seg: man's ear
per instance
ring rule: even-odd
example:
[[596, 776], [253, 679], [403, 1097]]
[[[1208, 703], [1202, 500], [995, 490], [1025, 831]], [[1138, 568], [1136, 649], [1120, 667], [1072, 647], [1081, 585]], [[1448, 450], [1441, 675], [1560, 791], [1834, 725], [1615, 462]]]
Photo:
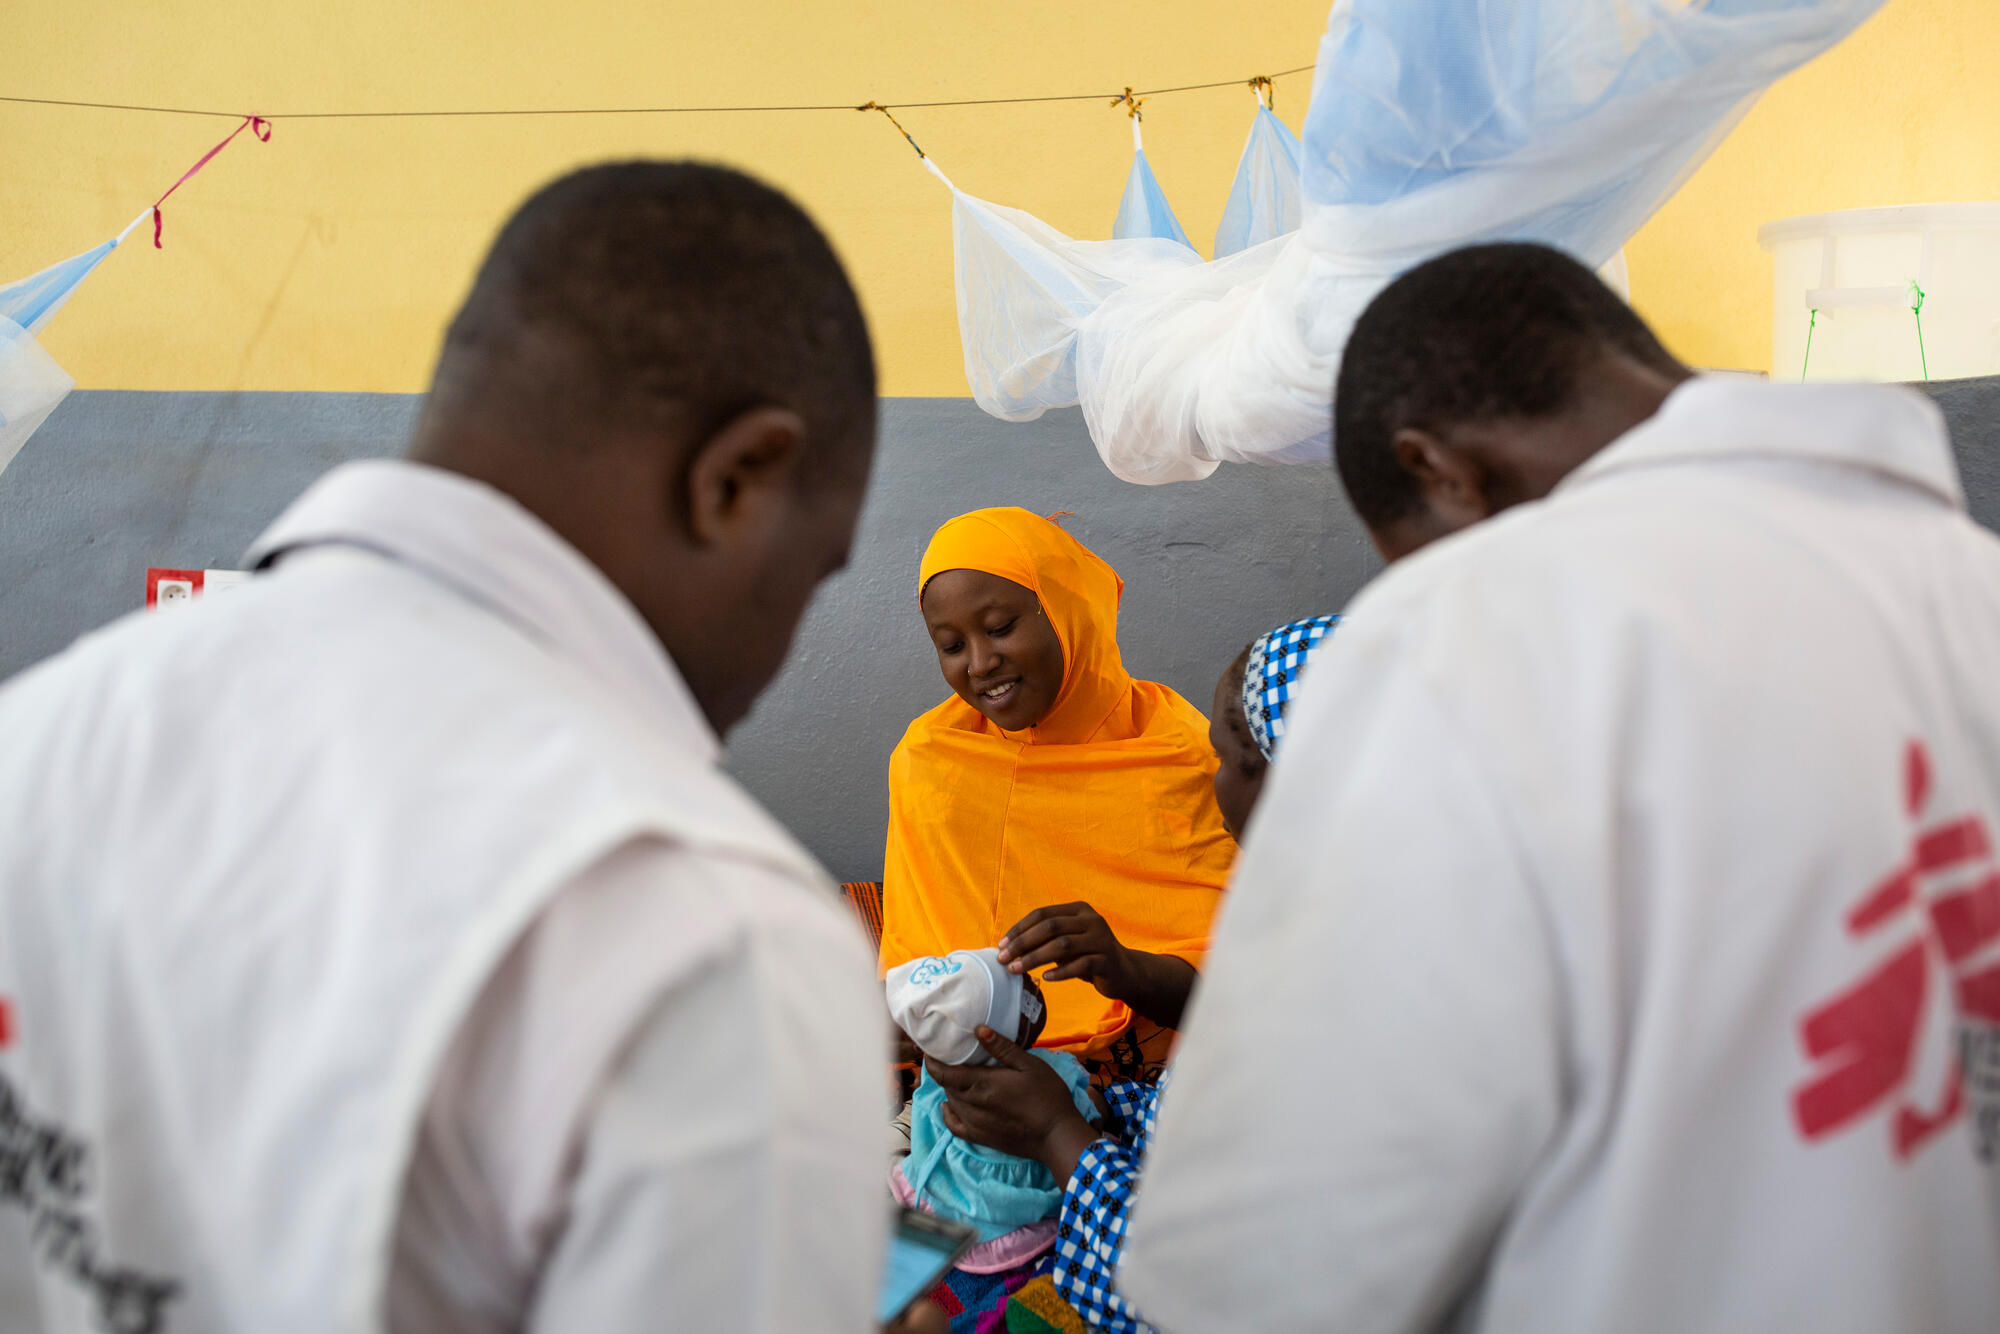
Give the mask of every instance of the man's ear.
[[1416, 480], [1427, 510], [1439, 526], [1451, 532], [1490, 518], [1494, 510], [1486, 495], [1488, 478], [1485, 467], [1469, 452], [1455, 447], [1432, 433], [1412, 426], [1397, 429], [1390, 444], [1398, 464]]
[[747, 526], [760, 523], [777, 513], [775, 505], [789, 494], [804, 446], [806, 429], [801, 416], [788, 409], [768, 406], [752, 409], [730, 420], [719, 430], [695, 446], [685, 472], [689, 536], [696, 546], [707, 547], [725, 543]]

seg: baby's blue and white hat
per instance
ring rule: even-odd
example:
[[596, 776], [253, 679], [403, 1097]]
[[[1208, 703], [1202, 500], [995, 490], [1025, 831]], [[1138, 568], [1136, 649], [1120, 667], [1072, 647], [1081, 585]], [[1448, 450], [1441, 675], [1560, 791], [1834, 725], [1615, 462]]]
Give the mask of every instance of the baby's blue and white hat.
[[[885, 979], [888, 1007], [895, 1022], [927, 1055], [948, 1065], [995, 1063], [975, 1036], [975, 1029], [983, 1024], [1012, 1041], [1020, 1030], [1024, 1004], [1024, 980], [999, 962], [997, 949], [989, 947], [915, 959], [889, 970]], [[1030, 996], [1026, 999], [1038, 1008], [1040, 999]]]
[[1285, 733], [1285, 713], [1298, 691], [1299, 679], [1305, 665], [1341, 618], [1329, 614], [1304, 618], [1265, 633], [1252, 643], [1243, 678], [1242, 707], [1252, 737], [1267, 762]]

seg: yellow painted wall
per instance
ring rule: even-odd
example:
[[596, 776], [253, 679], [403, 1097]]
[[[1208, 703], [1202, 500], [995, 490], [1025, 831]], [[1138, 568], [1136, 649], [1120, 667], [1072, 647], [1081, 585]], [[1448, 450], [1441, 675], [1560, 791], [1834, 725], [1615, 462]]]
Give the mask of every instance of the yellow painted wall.
[[[700, 154], [745, 167], [790, 191], [820, 218], [856, 274], [880, 347], [886, 394], [964, 395], [952, 285], [949, 197], [879, 114], [816, 113], [363, 121], [277, 120], [270, 144], [240, 139], [166, 206], [166, 250], [126, 243], [46, 330], [44, 344], [87, 388], [414, 390], [426, 384], [437, 340], [497, 222], [535, 185], [571, 166], [611, 156]], [[1263, 0], [1242, 7], [1189, 0], [1058, 0], [976, 5], [944, 0], [337, 0], [176, 0], [3, 0], [0, 50], [36, 55], [7, 61], [6, 94], [282, 113], [288, 110], [894, 102], [1059, 94], [1208, 82], [1311, 64], [1326, 14], [1325, 0]], [[230, 127], [226, 121], [0, 104], [0, 276], [21, 276], [113, 234]], [[1132, 152], [1126, 118], [1100, 102], [910, 110], [902, 121], [964, 189], [1026, 208], [1080, 235], [1107, 235]], [[1190, 234], [1211, 238], [1254, 107], [1247, 87], [1162, 97], [1145, 105], [1150, 155]], [[1311, 85], [1303, 75], [1282, 81], [1277, 107], [1296, 127]]]
[[[290, 111], [539, 106], [903, 102], [1202, 83], [1309, 63], [1325, 20], [1326, 0], [1265, 0], [1252, 6], [1180, 0], [1028, 0], [1018, 3], [566, 0], [179, 1], [21, 0], [0, 6], [0, 50], [34, 55], [8, 64], [8, 95], [254, 110], [279, 117], [268, 146], [242, 137], [167, 206], [167, 249], [156, 253], [137, 232], [45, 332], [44, 342], [86, 388], [415, 390], [424, 385], [437, 338], [495, 224], [528, 189], [569, 166], [609, 156], [699, 154], [745, 166], [791, 191], [820, 217], [855, 271], [880, 344], [886, 394], [963, 395], [952, 295], [948, 198], [880, 117], [849, 112], [369, 121], [284, 119]], [[1754, 229], [1770, 218], [1836, 207], [2000, 195], [2000, 0], [1894, 0], [1846, 46], [1778, 87], [1630, 248], [1635, 298], [1679, 352], [1703, 364], [1762, 366], [1769, 352], [1769, 271]], [[226, 120], [0, 104], [0, 278], [17, 278], [113, 234], [230, 127]], [[1130, 155], [1123, 115], [1092, 102], [910, 110], [904, 123], [964, 189], [1030, 210], [1075, 235], [1106, 235]], [[1146, 106], [1149, 155], [1191, 236], [1211, 238], [1252, 108], [1245, 88], [1159, 96]], [[1304, 75], [1280, 82], [1278, 110], [1296, 126], [1309, 87]]]
[[1888, 0], [1881, 10], [1842, 44], [1773, 87], [1704, 166], [1634, 239], [1627, 249], [1635, 305], [1654, 323], [1671, 349], [1698, 365], [1770, 370], [1773, 295], [1771, 259], [1755, 242], [1758, 226], [1773, 219], [1846, 208], [2000, 198], [2000, 0]]

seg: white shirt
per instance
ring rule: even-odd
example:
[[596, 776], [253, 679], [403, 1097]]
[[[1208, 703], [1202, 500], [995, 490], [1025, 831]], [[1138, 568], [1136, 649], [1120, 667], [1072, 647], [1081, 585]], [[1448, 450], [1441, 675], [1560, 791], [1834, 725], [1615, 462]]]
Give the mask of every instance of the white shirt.
[[[0, 764], [12, 830], [0, 844], [0, 892], [16, 928], [0, 946], [0, 987], [19, 1037], [0, 1064], [27, 1115], [83, 1145], [101, 1181], [51, 1204], [82, 1216], [99, 1259], [172, 1284], [167, 1328], [426, 1331], [870, 1328], [886, 1220], [878, 1167], [884, 1061], [879, 991], [861, 931], [811, 860], [716, 768], [721, 748], [668, 656], [605, 577], [521, 507], [471, 480], [406, 463], [340, 468], [305, 495], [252, 551], [276, 567], [227, 596], [113, 627], [0, 692], [0, 717], [21, 743]], [[25, 1239], [0, 1268], [0, 1322], [10, 1330], [83, 1330], [109, 1290], [34, 1241], [41, 1215], [0, 1207], [0, 1252]]]
[[1904, 390], [1695, 380], [1537, 505], [1524, 506], [1398, 563], [1358, 599], [1308, 685], [1239, 864], [1150, 1154], [1119, 1279], [1125, 1295], [1162, 1330], [1961, 1331], [2000, 1328], [2000, 861], [2000, 542], [1968, 520], [1940, 418], [1925, 399]]
[[[386, 1310], [391, 1334], [661, 1329], [663, 1312], [699, 1313], [701, 1328], [774, 1331], [869, 1328], [884, 1212], [877, 1172], [856, 1205], [852, 1168], [878, 1160], [882, 1098], [873, 1098], [861, 1148], [853, 1124], [838, 1114], [856, 1072], [882, 1069], [868, 1015], [853, 1035], [829, 1031], [843, 1017], [852, 955], [845, 923], [771, 910], [796, 890], [763, 869], [635, 845], [580, 876], [511, 953], [456, 1041], [428, 1104], [399, 1221]], [[623, 1001], [577, 981], [605, 971], [610, 951], [652, 956], [668, 991], [595, 1085], [552, 1078], [547, 1053], [571, 1033], [593, 1029], [591, 1011]], [[570, 1127], [555, 1157], [548, 1127]]]

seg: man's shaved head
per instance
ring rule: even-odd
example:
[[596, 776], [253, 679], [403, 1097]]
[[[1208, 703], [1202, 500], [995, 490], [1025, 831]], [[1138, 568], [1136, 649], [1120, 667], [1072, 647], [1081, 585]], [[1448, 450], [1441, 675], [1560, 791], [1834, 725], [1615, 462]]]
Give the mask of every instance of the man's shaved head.
[[782, 194], [736, 171], [700, 163], [636, 161], [584, 168], [534, 194], [500, 232], [447, 336], [410, 458], [461, 474], [511, 497], [600, 570], [649, 625], [718, 731], [740, 718], [779, 667], [815, 586], [846, 561], [872, 458], [876, 418], [874, 361], [860, 305], [833, 250], [808, 216]]
[[836, 255], [811, 219], [783, 194], [737, 171], [695, 162], [629, 161], [585, 168], [545, 186], [525, 203], [500, 232], [446, 337], [428, 411], [446, 421], [477, 422], [482, 430], [534, 435], [553, 448], [576, 448], [604, 435], [653, 434], [697, 442], [751, 407], [776, 406], [797, 411], [811, 433], [809, 471], [840, 462], [839, 453], [873, 436], [876, 384], [871, 345], [859, 303]]
[[1504, 243], [1466, 247], [1423, 263], [1390, 283], [1359, 316], [1343, 354], [1334, 400], [1334, 455], [1346, 493], [1383, 554], [1392, 560], [1509, 506], [1542, 498], [1587, 458], [1655, 412], [1668, 393], [1691, 373], [1667, 352], [1647, 325], [1589, 269], [1566, 254], [1535, 244]]

